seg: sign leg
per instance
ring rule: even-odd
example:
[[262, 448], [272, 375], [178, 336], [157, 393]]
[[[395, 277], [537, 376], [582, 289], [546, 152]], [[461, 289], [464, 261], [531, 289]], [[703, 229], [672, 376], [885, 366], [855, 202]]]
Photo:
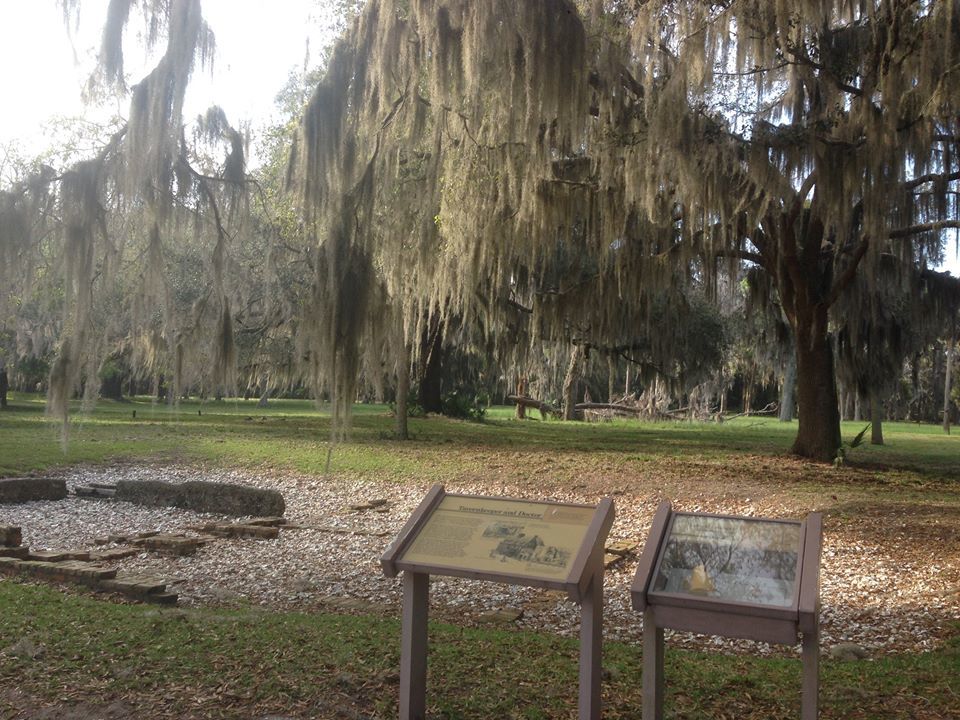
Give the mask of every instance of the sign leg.
[[664, 684], [664, 632], [662, 628], [656, 626], [652, 610], [648, 607], [644, 613], [643, 638], [642, 710], [642, 720], [662, 720], [663, 716]]
[[801, 714], [802, 720], [818, 720], [819, 672], [819, 629], [818, 627], [811, 632], [802, 634], [802, 660], [803, 670], [802, 685]]
[[602, 669], [601, 665], [602, 649], [603, 568], [602, 563], [595, 572], [581, 603], [580, 673], [579, 682], [579, 720], [599, 720], [601, 716], [601, 689]]
[[403, 603], [400, 678], [400, 720], [425, 720], [426, 708], [427, 632], [429, 575], [404, 571], [403, 578]]

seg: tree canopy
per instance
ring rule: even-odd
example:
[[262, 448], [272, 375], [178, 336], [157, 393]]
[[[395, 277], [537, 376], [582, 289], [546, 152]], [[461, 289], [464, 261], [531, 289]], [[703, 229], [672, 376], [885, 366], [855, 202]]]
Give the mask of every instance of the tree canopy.
[[[876, 283], [899, 283], [911, 301], [947, 315], [957, 311], [956, 283], [935, 283], [937, 302], [922, 298], [916, 282], [941, 257], [948, 229], [957, 228], [960, 19], [954, 1], [655, 1], [369, 0], [336, 44], [303, 114], [286, 179], [296, 190], [298, 221], [250, 221], [244, 136], [215, 108], [198, 121], [192, 138], [183, 131], [183, 94], [192, 71], [208, 57], [214, 42], [197, 0], [111, 0], [93, 91], [129, 92], [130, 112], [97, 154], [61, 172], [44, 167], [0, 196], [0, 244], [9, 268], [27, 268], [53, 242], [62, 261], [62, 315], [58, 356], [51, 375], [51, 407], [60, 414], [80, 378], [95, 371], [110, 321], [96, 315], [104, 297], [126, 292], [135, 311], [128, 320], [145, 365], [162, 355], [178, 386], [194, 355], [214, 369], [211, 384], [230, 383], [236, 320], [273, 296], [234, 259], [249, 233], [289, 231], [317, 249], [304, 259], [313, 276], [309, 297], [278, 301], [263, 331], [294, 327], [304, 371], [331, 395], [340, 429], [345, 429], [360, 374], [376, 385], [396, 374], [399, 385], [439, 328], [517, 367], [570, 344], [638, 362], [645, 371], [682, 386], [719, 358], [709, 332], [678, 334], [673, 327], [706, 327], [703, 303], [750, 274], [755, 306], [773, 307], [786, 322], [796, 356], [800, 424], [794, 450], [803, 456], [831, 460], [840, 445], [832, 328], [853, 308], [874, 313], [878, 328], [891, 316], [877, 310]], [[162, 55], [154, 69], [131, 89], [124, 86], [122, 39], [132, 12], [142, 12]], [[202, 249], [203, 291], [177, 306], [167, 268], [192, 251], [176, 240], [191, 234]], [[120, 266], [137, 281], [117, 287]], [[80, 0], [63, 0], [66, 13], [77, 12]], [[274, 278], [278, 269], [255, 251]]]
[[409, 343], [410, 329], [431, 315], [476, 315], [492, 335], [506, 328], [517, 301], [533, 313], [540, 338], [570, 334], [570, 303], [552, 302], [592, 278], [592, 302], [580, 307], [594, 335], [614, 342], [622, 319], [657, 295], [696, 282], [712, 288], [719, 273], [736, 273], [744, 262], [759, 267], [796, 337], [800, 428], [794, 450], [803, 455], [830, 460], [840, 444], [833, 352], [828, 333], [830, 310], [859, 274], [873, 278], [880, 256], [889, 252], [914, 269], [940, 258], [946, 228], [956, 227], [958, 61], [958, 19], [953, 2], [698, 2], [592, 3], [588, 8], [565, 0], [538, 3], [386, 0], [370, 3], [335, 49], [329, 70], [307, 107], [294, 163], [308, 222], [325, 254], [327, 271], [318, 286], [329, 309], [321, 336], [328, 353], [324, 366], [332, 376], [357, 369], [350, 347], [389, 323], [402, 323]]

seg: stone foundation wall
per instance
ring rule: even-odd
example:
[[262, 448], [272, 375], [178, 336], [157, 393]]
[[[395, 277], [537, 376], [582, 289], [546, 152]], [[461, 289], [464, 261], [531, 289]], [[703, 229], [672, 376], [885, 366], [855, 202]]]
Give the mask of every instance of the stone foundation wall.
[[260, 516], [282, 516], [285, 509], [284, 499], [278, 491], [260, 489], [242, 485], [195, 481], [177, 484], [160, 481], [134, 481], [122, 480], [117, 483], [116, 499], [143, 505], [159, 507], [176, 507], [194, 511], [239, 516], [253, 515]]
[[5, 478], [0, 480], [0, 504], [9, 504], [43, 500], [60, 500], [66, 498], [67, 492], [65, 480], [48, 478]]

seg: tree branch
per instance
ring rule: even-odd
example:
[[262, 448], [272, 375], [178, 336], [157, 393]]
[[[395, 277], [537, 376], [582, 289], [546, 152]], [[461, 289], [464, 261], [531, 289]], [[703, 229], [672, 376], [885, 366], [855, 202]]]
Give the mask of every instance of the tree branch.
[[848, 287], [855, 277], [860, 264], [870, 245], [869, 236], [865, 236], [861, 241], [855, 250], [850, 263], [841, 276], [834, 282], [827, 300], [827, 307], [829, 308], [837, 300], [844, 290]]
[[899, 239], [908, 237], [922, 233], [951, 228], [956, 229], [960, 229], [960, 220], [946, 220], [933, 222], [917, 224], [912, 226], [901, 228], [892, 231], [888, 234], [889, 239]]

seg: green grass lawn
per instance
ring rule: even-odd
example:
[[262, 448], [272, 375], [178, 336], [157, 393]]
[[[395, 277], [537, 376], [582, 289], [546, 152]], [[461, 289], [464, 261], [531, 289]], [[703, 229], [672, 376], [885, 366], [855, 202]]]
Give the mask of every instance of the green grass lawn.
[[[399, 645], [397, 621], [374, 617], [276, 612], [256, 608], [165, 610], [95, 598], [86, 594], [0, 578], [0, 717], [16, 717], [15, 702], [64, 708], [75, 703], [128, 703], [132, 717], [257, 718], [271, 713], [302, 717], [335, 718], [337, 706], [351, 706], [354, 717], [395, 718]], [[512, 408], [491, 408], [483, 424], [432, 417], [411, 419], [412, 441], [396, 442], [388, 407], [357, 405], [350, 440], [334, 446], [331, 473], [376, 482], [490, 480], [493, 487], [524, 479], [534, 487], [569, 487], [588, 482], [599, 493], [643, 481], [669, 497], [674, 486], [702, 483], [705, 492], [719, 494], [738, 484], [800, 499], [799, 504], [824, 510], [833, 528], [858, 530], [858, 515], [914, 519], [917, 529], [960, 517], [960, 432], [947, 437], [939, 427], [888, 422], [883, 447], [862, 446], [848, 452], [846, 467], [834, 468], [788, 457], [797, 425], [764, 418], [741, 418], [721, 424], [615, 422], [585, 423], [514, 419]], [[185, 402], [175, 409], [139, 398], [129, 402], [100, 401], [92, 415], [75, 414], [63, 444], [60, 425], [44, 416], [43, 398], [13, 394], [10, 408], [0, 414], [0, 477], [82, 463], [168, 461], [317, 475], [326, 469], [330, 416], [307, 401], [272, 400], [266, 409], [253, 401]], [[576, 642], [546, 634], [437, 625], [431, 626], [430, 707], [435, 718], [571, 718], [576, 716]], [[938, 651], [851, 663], [826, 660], [822, 667], [822, 718], [960, 718], [960, 628]], [[800, 660], [718, 656], [671, 649], [667, 653], [668, 705], [674, 718], [796, 718], [799, 713]], [[639, 718], [641, 650], [634, 645], [609, 643], [605, 647], [604, 718]], [[44, 650], [37, 658], [10, 650], [25, 638]], [[843, 439], [850, 441], [864, 425], [844, 424]]]
[[[213, 402], [183, 401], [177, 408], [140, 398], [124, 402], [101, 401], [92, 414], [74, 413], [64, 444], [62, 425], [45, 416], [43, 397], [13, 394], [8, 410], [0, 414], [0, 475], [8, 476], [58, 465], [123, 459], [205, 461], [243, 467], [267, 467], [313, 473], [325, 470], [330, 428], [329, 415], [309, 401], [272, 400], [267, 408], [258, 408], [256, 399]], [[410, 419], [411, 442], [400, 443], [393, 440], [393, 417], [384, 405], [356, 405], [349, 442], [336, 445], [331, 468], [334, 472], [402, 477], [428, 473], [441, 478], [464, 469], [463, 460], [451, 447], [511, 451], [588, 453], [603, 458], [663, 459], [689, 457], [693, 452], [700, 460], [720, 462], [757, 455], [774, 456], [788, 453], [796, 432], [796, 423], [782, 423], [770, 418], [741, 418], [725, 423], [650, 423], [628, 420], [599, 423], [566, 423], [558, 421], [514, 420], [511, 408], [492, 408], [482, 424], [435, 417]], [[960, 431], [947, 437], [939, 426], [886, 423], [884, 446], [863, 445], [847, 453], [852, 465], [902, 473], [916, 473], [930, 479], [955, 477], [960, 466]], [[843, 423], [843, 438], [849, 442], [862, 428], [862, 423]]]
[[[48, 588], [0, 581], [0, 649], [29, 638], [38, 658], [7, 654], [0, 665], [0, 686], [27, 688], [37, 697], [66, 705], [72, 700], [125, 701], [143, 717], [256, 718], [272, 713], [317, 718], [396, 717], [399, 653], [399, 624], [395, 621], [343, 615], [272, 613], [259, 608], [239, 609], [158, 610], [151, 606], [113, 604]], [[576, 718], [577, 642], [545, 634], [462, 628], [439, 623], [432, 625], [428, 699], [434, 718]], [[822, 718], [953, 718], [960, 684], [960, 643], [955, 641], [942, 651], [915, 656], [897, 656], [863, 664], [825, 660], [821, 669]], [[668, 649], [666, 663], [668, 717], [766, 719], [799, 717], [799, 660], [723, 656]], [[609, 642], [605, 647], [604, 718], [639, 718], [642, 657], [637, 646]], [[347, 707], [357, 714], [336, 714]]]

